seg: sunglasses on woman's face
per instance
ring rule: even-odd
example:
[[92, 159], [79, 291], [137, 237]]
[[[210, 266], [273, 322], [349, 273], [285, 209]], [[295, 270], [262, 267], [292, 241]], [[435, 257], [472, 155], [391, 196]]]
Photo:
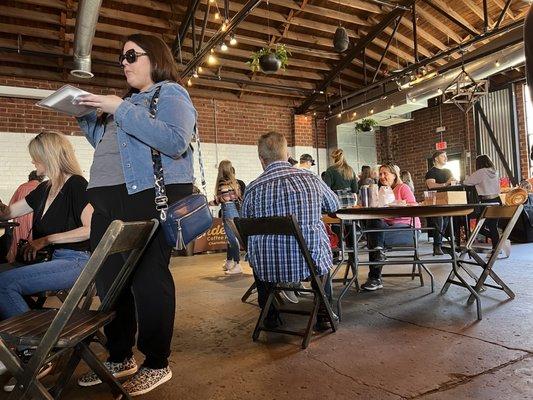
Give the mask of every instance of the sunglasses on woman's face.
[[147, 53], [141, 52], [137, 52], [133, 49], [131, 49], [122, 54], [119, 57], [119, 62], [120, 66], [123, 66], [123, 61], [125, 60], [129, 63], [127, 64], [132, 64], [136, 62], [138, 58], [139, 57], [147, 55]]

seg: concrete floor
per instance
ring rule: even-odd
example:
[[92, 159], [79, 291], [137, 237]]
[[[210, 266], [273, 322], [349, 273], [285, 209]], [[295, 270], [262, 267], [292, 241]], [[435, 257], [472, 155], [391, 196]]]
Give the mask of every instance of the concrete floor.
[[[484, 320], [476, 322], [475, 306], [466, 306], [466, 289], [453, 287], [444, 295], [437, 294], [449, 270], [447, 265], [430, 267], [436, 276], [436, 294], [429, 293], [429, 286], [422, 287], [407, 278], [387, 278], [383, 290], [373, 293], [349, 293], [345, 299], [343, 320], [337, 333], [315, 336], [307, 350], [301, 350], [299, 338], [282, 335], [262, 333], [258, 342], [252, 342], [251, 335], [258, 313], [254, 295], [249, 303], [240, 303], [240, 297], [252, 282], [249, 267], [243, 276], [225, 277], [221, 270], [223, 253], [183, 258], [173, 258], [172, 271], [176, 281], [178, 304], [171, 360], [174, 379], [142, 398], [155, 400], [182, 399], [428, 399], [533, 399], [533, 277], [531, 273], [533, 245], [513, 245], [513, 253], [510, 259], [499, 261], [496, 270], [515, 292], [516, 300], [507, 300], [504, 293], [489, 290], [482, 295]], [[72, 383], [65, 397], [70, 400], [111, 398], [104, 385], [83, 390]], [[87, 370], [85, 366], [79, 366], [76, 376]]]

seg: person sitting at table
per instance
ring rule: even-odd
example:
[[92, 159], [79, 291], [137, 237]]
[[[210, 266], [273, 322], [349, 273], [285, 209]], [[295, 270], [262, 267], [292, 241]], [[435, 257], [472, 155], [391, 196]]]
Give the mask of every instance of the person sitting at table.
[[413, 193], [415, 192], [414, 185], [411, 174], [410, 172], [406, 170], [402, 170], [400, 174], [400, 176], [403, 182], [408, 185]]
[[[23, 297], [46, 291], [57, 291], [71, 288], [90, 257], [89, 246], [90, 223], [93, 211], [86, 194], [87, 182], [83, 176], [72, 146], [68, 139], [61, 134], [53, 132], [42, 132], [33, 138], [28, 145], [30, 155], [38, 175], [48, 175], [49, 180], [41, 183], [24, 198], [10, 205], [0, 204], [0, 220], [5, 221], [33, 212], [32, 239], [27, 242], [22, 249], [23, 258], [29, 265], [13, 268], [0, 273], [0, 320], [20, 315], [30, 309]], [[32, 264], [35, 259], [37, 252], [47, 248], [51, 254], [51, 260]], [[14, 385], [9, 383], [4, 389], [12, 390]]]
[[355, 198], [353, 195], [358, 192], [358, 187], [357, 176], [351, 166], [346, 162], [343, 149], [337, 149], [332, 152], [331, 156], [333, 163], [323, 174], [322, 177], [325, 183], [336, 193], [339, 198], [341, 208], [350, 207], [355, 204]]
[[299, 164], [296, 165], [297, 168], [302, 169], [311, 170], [311, 168], [315, 165], [315, 161], [311, 155], [309, 154], [301, 154]]
[[[19, 225], [13, 229], [13, 237], [7, 257], [7, 262], [11, 263], [15, 261], [15, 258], [17, 249], [17, 245], [20, 239], [31, 240], [31, 230], [33, 215], [33, 213], [28, 214], [14, 219]], [[32, 191], [44, 180], [44, 176], [38, 175], [36, 171], [34, 170], [29, 173], [28, 181], [20, 185], [13, 194], [9, 203], [11, 205], [24, 198]]]
[[[386, 246], [397, 246], [413, 244], [413, 231], [409, 230], [403, 231], [386, 231], [392, 228], [412, 228], [412, 219], [408, 217], [401, 217], [399, 218], [393, 218], [369, 220], [367, 224], [367, 229], [377, 229], [384, 230], [384, 232], [371, 232], [367, 233], [367, 242], [369, 250], [369, 261], [386, 261], [384, 250]], [[392, 164], [385, 164], [380, 166], [379, 171], [380, 181], [381, 185], [391, 187], [397, 202], [406, 202], [404, 204], [417, 203], [413, 193], [407, 184], [403, 183], [397, 170]], [[374, 265], [370, 267], [367, 281], [360, 288], [369, 291], [374, 291], [383, 288], [381, 276], [382, 265]], [[415, 228], [420, 228], [420, 220], [415, 217]]]
[[371, 173], [372, 171], [371, 167], [367, 165], [363, 165], [361, 168], [361, 172], [359, 176], [358, 187], [360, 188], [364, 185], [368, 185], [376, 183], [376, 181], [371, 177]]
[[[488, 155], [483, 154], [476, 157], [476, 171], [472, 174], [464, 179], [463, 184], [469, 186], [475, 186], [477, 192], [481, 203], [495, 203], [502, 204], [500, 197], [500, 179], [499, 174], [492, 161]], [[479, 233], [491, 239], [492, 249], [496, 247], [500, 237], [498, 229], [498, 219], [488, 219]], [[511, 248], [510, 240], [507, 240], [502, 250], [507, 258], [510, 254]]]
[[[321, 218], [323, 212], [334, 212], [340, 207], [337, 197], [320, 178], [310, 171], [292, 168], [288, 160], [287, 140], [283, 135], [273, 131], [262, 135], [258, 142], [258, 153], [264, 172], [248, 186], [244, 195], [241, 213], [243, 218], [251, 218], [294, 215], [299, 222], [303, 235], [320, 276], [327, 276], [332, 265], [332, 254], [326, 230]], [[249, 262], [252, 267], [257, 288], [260, 307], [265, 307], [269, 283], [297, 283], [308, 278], [310, 273], [304, 258], [300, 252], [295, 238], [260, 236], [252, 236], [248, 242], [248, 252]], [[271, 328], [278, 326], [278, 313], [272, 305], [264, 324]], [[328, 322], [324, 315], [319, 314], [316, 330], [324, 330], [328, 328]], [[328, 278], [326, 280], [325, 289], [327, 297], [331, 298], [331, 286]]]
[[[431, 190], [452, 185], [456, 183], [456, 181], [451, 171], [445, 168], [444, 167], [447, 162], [447, 155], [445, 151], [440, 150], [433, 153], [432, 157], [433, 163], [433, 167], [429, 169], [425, 176], [427, 189]], [[443, 255], [442, 246], [442, 234], [447, 228], [449, 221], [449, 217], [437, 217], [428, 219], [428, 225], [432, 226], [435, 228], [433, 232], [434, 237], [433, 248], [433, 255]]]

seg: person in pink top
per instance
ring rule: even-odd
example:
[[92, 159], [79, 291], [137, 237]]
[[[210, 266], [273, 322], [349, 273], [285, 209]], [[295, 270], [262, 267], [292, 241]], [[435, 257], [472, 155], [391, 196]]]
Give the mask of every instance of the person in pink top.
[[[31, 232], [33, 216], [33, 212], [16, 218], [12, 221], [19, 223], [19, 226], [13, 229], [13, 236], [9, 251], [7, 255], [7, 259], [8, 263], [14, 263], [17, 251], [17, 245], [20, 239], [31, 240]], [[43, 181], [44, 177], [36, 174], [38, 173], [34, 170], [29, 174], [28, 181], [20, 185], [16, 190], [8, 204], [11, 205], [23, 199], [39, 185]]]
[[[370, 251], [369, 256], [369, 261], [385, 261], [386, 259], [383, 249], [387, 246], [398, 246], [413, 245], [414, 236], [412, 231], [393, 231], [387, 232], [386, 230], [391, 228], [412, 227], [412, 219], [407, 217], [393, 218], [370, 220], [367, 224], [367, 229], [381, 229], [385, 231], [381, 232], [373, 232], [367, 234], [367, 244]], [[397, 203], [408, 204], [416, 202], [413, 192], [407, 184], [403, 183], [397, 169], [394, 165], [390, 164], [380, 165], [379, 172], [379, 180], [381, 185], [388, 186], [392, 188]], [[370, 267], [367, 281], [361, 286], [363, 290], [374, 291], [383, 288], [383, 285], [381, 277], [382, 265], [374, 265]], [[420, 228], [420, 220], [416, 217], [414, 222], [415, 228]]]

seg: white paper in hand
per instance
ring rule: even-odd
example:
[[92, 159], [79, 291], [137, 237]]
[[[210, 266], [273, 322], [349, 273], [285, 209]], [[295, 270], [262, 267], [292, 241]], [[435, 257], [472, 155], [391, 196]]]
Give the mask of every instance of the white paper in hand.
[[67, 114], [76, 117], [81, 117], [95, 110], [95, 108], [93, 107], [78, 104], [77, 98], [83, 95], [92, 94], [70, 85], [64, 85], [54, 93], [35, 104], [38, 106]]

